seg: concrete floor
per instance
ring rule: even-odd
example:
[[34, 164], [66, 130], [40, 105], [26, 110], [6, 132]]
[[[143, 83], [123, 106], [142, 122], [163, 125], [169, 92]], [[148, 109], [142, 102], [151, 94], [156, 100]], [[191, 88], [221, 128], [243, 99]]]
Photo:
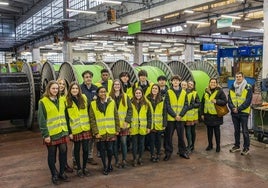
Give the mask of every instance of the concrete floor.
[[[207, 152], [205, 149], [207, 145], [206, 130], [202, 124], [197, 127], [196, 151], [190, 156], [191, 160], [186, 160], [173, 153], [171, 160], [167, 162], [162, 160], [158, 163], [151, 163], [149, 160], [149, 152], [145, 152], [144, 161], [144, 166], [133, 167], [131, 166], [125, 169], [118, 169], [114, 168], [114, 171], [107, 176], [102, 175], [100, 158], [95, 157], [99, 164], [96, 166], [88, 165], [88, 169], [93, 173], [90, 177], [78, 178], [75, 173], [69, 174], [71, 181], [67, 183], [63, 182], [57, 187], [103, 187], [107, 188], [130, 187], [152, 187], [156, 188], [171, 187], [187, 187], [195, 188], [204, 187], [208, 188], [235, 187], [259, 187], [261, 188], [268, 187], [268, 152], [267, 145], [254, 140], [253, 135], [250, 150], [249, 156], [241, 156], [240, 153], [229, 153], [229, 149], [232, 147], [233, 139], [233, 130], [230, 115], [226, 115], [224, 122], [225, 122], [221, 129], [222, 133], [221, 152], [216, 154], [215, 150]], [[47, 152], [46, 147], [42, 145], [42, 141], [40, 132], [22, 131], [20, 132], [0, 134], [0, 187], [13, 187], [54, 187], [51, 182], [49, 169], [47, 163]], [[71, 165], [70, 148], [69, 150], [68, 159]], [[128, 156], [129, 162], [131, 158], [130, 152]], [[176, 143], [176, 136], [174, 135], [174, 143]], [[71, 143], [68, 147], [71, 148]]]

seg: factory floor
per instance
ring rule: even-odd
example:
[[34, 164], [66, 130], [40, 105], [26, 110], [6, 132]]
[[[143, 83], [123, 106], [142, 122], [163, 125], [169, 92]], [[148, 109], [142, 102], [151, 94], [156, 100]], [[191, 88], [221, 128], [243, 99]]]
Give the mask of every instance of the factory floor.
[[[99, 165], [95, 166], [88, 164], [88, 168], [92, 173], [91, 177], [78, 178], [75, 173], [67, 174], [70, 178], [70, 182], [63, 182], [56, 187], [100, 187], [107, 188], [130, 187], [151, 187], [158, 188], [169, 187], [212, 188], [241, 187], [245, 188], [259, 187], [261, 188], [268, 187], [268, 151], [267, 144], [261, 143], [255, 140], [253, 134], [251, 140], [250, 154], [244, 157], [239, 153], [230, 153], [229, 150], [233, 144], [233, 128], [230, 115], [227, 115], [224, 119], [224, 124], [221, 128], [221, 152], [216, 154], [215, 150], [209, 151], [204, 151], [207, 145], [206, 132], [206, 128], [202, 125], [197, 126], [197, 137], [195, 150], [190, 156], [191, 159], [187, 160], [179, 157], [176, 153], [176, 145], [175, 150], [170, 160], [166, 162], [163, 159], [164, 155], [161, 156], [161, 161], [157, 163], [153, 163], [149, 161], [150, 156], [148, 151], [145, 152], [144, 159], [144, 165], [135, 167], [130, 166], [124, 169], [114, 168], [114, 171], [107, 176], [103, 175], [101, 170], [102, 168], [100, 158], [95, 157]], [[22, 131], [10, 133], [0, 133], [0, 187], [6, 188], [27, 187], [55, 187], [52, 183], [47, 163], [47, 152], [46, 148], [42, 143], [41, 135], [38, 130], [34, 131]], [[68, 160], [71, 165], [71, 143], [69, 143]], [[177, 143], [177, 138], [174, 133], [174, 144]], [[129, 153], [128, 158], [131, 162], [131, 153]], [[5, 123], [1, 122], [0, 127]]]

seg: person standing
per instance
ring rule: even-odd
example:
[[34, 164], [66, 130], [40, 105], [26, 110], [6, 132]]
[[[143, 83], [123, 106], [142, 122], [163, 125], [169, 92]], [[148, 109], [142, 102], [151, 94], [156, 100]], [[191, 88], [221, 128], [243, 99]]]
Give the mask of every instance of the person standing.
[[[133, 116], [131, 124], [130, 133], [132, 140], [132, 146], [133, 162], [133, 166], [136, 167], [138, 163], [139, 165], [143, 165], [143, 160], [142, 160], [144, 149], [145, 136], [150, 132], [150, 130], [152, 122], [151, 112], [150, 107], [144, 96], [142, 89], [139, 87], [134, 90], [134, 96], [132, 99]], [[137, 156], [138, 154], [138, 158], [137, 160]]]
[[[85, 95], [81, 93], [81, 89], [78, 83], [75, 82], [71, 83], [71, 84], [66, 97], [66, 114], [67, 124], [70, 128], [70, 138], [73, 140], [74, 144], [74, 157], [76, 162], [77, 168], [77, 175], [80, 177], [87, 176], [91, 175], [86, 167], [88, 156], [88, 143], [92, 136], [91, 135], [89, 120], [88, 107], [87, 99]], [[83, 155], [82, 156], [83, 160], [82, 167], [81, 169], [80, 156], [80, 148], [82, 144]]]
[[250, 106], [252, 98], [252, 89], [251, 85], [247, 84], [247, 82], [244, 77], [244, 75], [241, 71], [235, 74], [236, 78], [235, 81], [229, 91], [228, 100], [228, 105], [231, 111], [232, 120], [234, 127], [234, 132], [235, 142], [234, 146], [230, 149], [230, 152], [234, 153], [235, 152], [240, 151], [240, 128], [242, 127], [243, 138], [244, 140], [243, 149], [241, 153], [241, 155], [247, 155], [249, 152], [250, 141], [248, 127], [248, 119], [250, 112]]
[[166, 76], [162, 75], [160, 75], [157, 79], [158, 84], [160, 88], [160, 92], [162, 97], [165, 97], [166, 94], [169, 88], [168, 88], [167, 84], [167, 80]]
[[180, 76], [176, 75], [175, 75], [171, 78], [171, 82], [172, 86], [168, 91], [165, 98], [165, 103], [167, 110], [168, 115], [167, 116], [167, 126], [165, 130], [165, 142], [164, 140], [165, 154], [164, 161], [168, 161], [170, 158], [173, 151], [173, 141], [172, 143], [174, 131], [176, 130], [178, 138], [178, 153], [182, 158], [189, 159], [189, 157], [186, 151], [186, 148], [184, 140], [184, 128], [186, 119], [185, 115], [188, 109], [188, 103], [186, 91], [181, 88], [180, 85], [181, 80]]
[[[106, 89], [101, 85], [97, 90], [97, 99], [92, 102], [90, 108], [90, 124], [92, 128], [92, 132], [95, 137], [99, 143], [100, 154], [103, 166], [103, 174], [106, 175], [113, 171], [112, 163], [113, 149], [113, 145], [116, 138], [120, 131], [120, 123], [118, 113], [115, 102], [113, 99], [107, 97]], [[106, 159], [107, 156], [107, 161]]]
[[[149, 102], [150, 107], [152, 115], [152, 126], [151, 126], [149, 135], [150, 141], [150, 145], [151, 161], [153, 162], [157, 162], [160, 160], [161, 142], [161, 136], [163, 132], [167, 122], [165, 105], [163, 97], [161, 95], [160, 88], [158, 84], [153, 84], [151, 92], [147, 97], [147, 99]], [[155, 150], [156, 148], [156, 152], [155, 154]]]
[[[92, 83], [93, 76], [94, 76], [92, 72], [88, 70], [87, 70], [82, 73], [83, 81], [83, 82], [80, 86], [83, 94], [85, 94], [87, 98], [87, 102], [90, 107], [91, 102], [95, 99], [96, 99], [96, 92], [98, 88], [97, 86]], [[92, 165], [97, 165], [97, 163], [94, 159], [93, 155], [94, 147], [94, 140], [92, 139], [90, 139], [88, 145], [89, 146], [88, 153], [88, 163], [90, 163]], [[76, 166], [75, 164], [74, 166]]]
[[121, 72], [119, 76], [119, 78], [122, 84], [123, 90], [128, 96], [131, 99], [133, 96], [133, 89], [132, 91], [133, 87], [132, 89], [133, 84], [130, 81], [130, 76], [128, 72]]
[[[127, 137], [129, 134], [129, 129], [132, 117], [132, 113], [133, 113], [131, 102], [129, 98], [126, 93], [125, 94], [123, 90], [122, 83], [117, 78], [113, 83], [112, 89], [110, 93], [110, 97], [115, 101], [119, 116], [120, 124], [120, 132], [118, 136], [116, 137], [119, 138], [115, 141], [113, 151], [114, 149], [115, 162], [115, 166], [124, 168], [126, 166], [127, 148]], [[121, 142], [122, 160], [121, 167], [119, 163], [118, 150], [118, 146]]]
[[220, 139], [221, 135], [220, 131], [220, 127], [223, 123], [223, 117], [219, 117], [215, 108], [215, 104], [222, 106], [227, 104], [227, 100], [225, 95], [223, 91], [218, 85], [217, 79], [215, 78], [211, 78], [209, 82], [209, 86], [205, 89], [205, 92], [202, 98], [201, 107], [201, 117], [207, 127], [207, 133], [208, 145], [205, 151], [209, 151], [213, 149], [213, 140], [212, 142], [213, 136], [213, 132], [214, 132], [216, 143], [216, 152], [220, 152]]
[[196, 90], [195, 89], [195, 82], [193, 81], [188, 81], [187, 88], [187, 94], [189, 105], [188, 110], [186, 114], [186, 118], [187, 118], [185, 129], [186, 128], [187, 147], [188, 152], [192, 152], [194, 150], [196, 135], [196, 130], [195, 132], [196, 126], [197, 122], [198, 124], [198, 119], [199, 117], [198, 112], [200, 105], [200, 100]]
[[113, 82], [110, 78], [110, 74], [108, 70], [109, 69], [102, 69], [101, 72], [101, 80], [98, 82], [96, 84], [97, 87], [101, 87], [101, 86], [105, 87], [106, 91], [107, 91], [107, 95], [109, 95], [110, 91], [111, 91]]
[[[39, 101], [38, 108], [38, 123], [40, 128], [44, 143], [47, 147], [48, 153], [48, 164], [52, 177], [52, 183], [56, 185], [59, 184], [59, 179], [65, 181], [69, 181], [68, 176], [64, 172], [66, 164], [67, 152], [67, 143], [68, 139], [69, 131], [66, 121], [65, 114], [65, 108], [64, 99], [60, 97], [59, 92], [59, 84], [55, 81], [50, 81], [47, 85], [46, 90], [43, 96]], [[59, 165], [60, 163], [59, 175], [58, 172], [55, 165], [56, 159], [56, 155], [57, 147], [59, 150]]]

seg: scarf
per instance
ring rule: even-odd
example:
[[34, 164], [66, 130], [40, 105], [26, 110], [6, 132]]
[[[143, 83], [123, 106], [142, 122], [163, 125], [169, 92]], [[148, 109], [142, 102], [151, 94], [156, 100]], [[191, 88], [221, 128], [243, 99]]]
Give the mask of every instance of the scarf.
[[241, 96], [242, 92], [245, 88], [247, 84], [247, 81], [244, 79], [241, 84], [238, 85], [235, 80], [234, 84], [235, 92], [237, 96]]

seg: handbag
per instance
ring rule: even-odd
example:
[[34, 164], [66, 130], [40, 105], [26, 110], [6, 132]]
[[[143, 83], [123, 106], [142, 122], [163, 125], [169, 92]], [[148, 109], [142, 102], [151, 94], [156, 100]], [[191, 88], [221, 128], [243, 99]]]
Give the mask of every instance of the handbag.
[[221, 105], [214, 104], [215, 106], [215, 108], [217, 112], [218, 117], [222, 117], [230, 112], [229, 111], [229, 110], [226, 104], [223, 106], [219, 106]]

